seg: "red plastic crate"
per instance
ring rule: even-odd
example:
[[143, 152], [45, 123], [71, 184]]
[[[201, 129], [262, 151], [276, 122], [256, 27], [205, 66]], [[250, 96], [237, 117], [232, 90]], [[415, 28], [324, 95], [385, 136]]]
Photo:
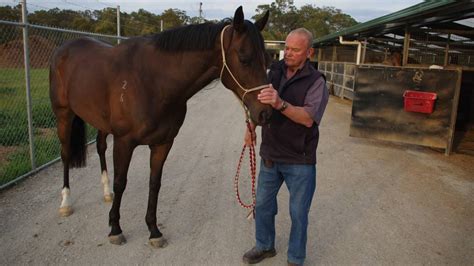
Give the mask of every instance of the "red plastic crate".
[[408, 112], [412, 112], [427, 113], [429, 114], [433, 112], [434, 103], [437, 98], [437, 94], [432, 92], [426, 92], [418, 91], [406, 90], [403, 95], [404, 99], [404, 110]]

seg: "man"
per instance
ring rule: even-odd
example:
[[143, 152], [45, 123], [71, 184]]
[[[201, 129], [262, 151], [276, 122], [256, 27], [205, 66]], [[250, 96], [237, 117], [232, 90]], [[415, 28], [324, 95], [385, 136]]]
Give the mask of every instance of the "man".
[[[259, 93], [258, 98], [263, 104], [269, 104], [275, 109], [272, 115], [270, 124], [262, 127], [262, 141], [260, 149], [261, 162], [257, 189], [257, 200], [255, 213], [256, 237], [256, 246], [244, 254], [243, 259], [244, 263], [251, 264], [257, 263], [266, 258], [275, 256], [275, 216], [277, 212], [277, 194], [284, 181], [290, 193], [290, 214], [292, 222], [288, 247], [288, 265], [302, 265], [305, 259], [306, 253], [308, 214], [316, 185], [316, 151], [319, 138], [319, 132], [318, 127], [325, 109], [329, 97], [324, 78], [311, 64], [308, 59], [312, 52], [312, 33], [302, 27], [289, 33], [285, 43], [284, 59], [271, 66], [269, 74], [270, 86]], [[256, 142], [255, 132], [250, 133], [247, 129], [245, 143], [249, 145]]]

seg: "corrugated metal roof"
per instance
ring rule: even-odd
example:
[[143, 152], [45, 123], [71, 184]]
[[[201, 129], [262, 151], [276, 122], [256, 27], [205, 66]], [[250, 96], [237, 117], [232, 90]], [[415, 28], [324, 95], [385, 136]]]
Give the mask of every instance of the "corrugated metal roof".
[[465, 15], [464, 17], [472, 16], [474, 11], [474, 1], [439, 0], [437, 1], [427, 1], [393, 13], [368, 21], [329, 35], [316, 39], [313, 43], [314, 47], [322, 46], [326, 43], [332, 43], [338, 41], [339, 36], [347, 37], [350, 39], [356, 39], [363, 36], [369, 36], [372, 34], [383, 34], [390, 31], [408, 26], [422, 26], [426, 24], [433, 23], [440, 21], [453, 20], [461, 18], [460, 12]]

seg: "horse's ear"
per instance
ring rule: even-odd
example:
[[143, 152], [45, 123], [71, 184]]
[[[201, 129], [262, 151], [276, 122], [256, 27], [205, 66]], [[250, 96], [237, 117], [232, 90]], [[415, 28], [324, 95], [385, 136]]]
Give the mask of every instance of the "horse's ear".
[[259, 19], [254, 23], [258, 30], [261, 31], [263, 30], [268, 20], [269, 16], [269, 11], [267, 10], [264, 16]]
[[239, 6], [236, 10], [234, 15], [233, 22], [233, 28], [238, 32], [242, 32], [244, 29], [244, 15], [243, 11], [242, 6]]

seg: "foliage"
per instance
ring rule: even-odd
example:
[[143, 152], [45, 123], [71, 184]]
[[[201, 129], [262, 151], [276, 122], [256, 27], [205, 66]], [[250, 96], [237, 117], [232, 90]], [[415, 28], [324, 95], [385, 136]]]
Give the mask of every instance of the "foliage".
[[333, 7], [325, 7], [321, 8], [307, 4], [298, 9], [298, 8], [294, 6], [293, 0], [277, 0], [269, 4], [257, 6], [256, 12], [258, 13], [252, 19], [256, 19], [260, 17], [268, 10], [270, 11], [270, 16], [269, 21], [263, 33], [265, 40], [285, 40], [287, 34], [292, 30], [301, 27], [305, 27], [313, 33], [315, 39], [340, 30], [357, 24], [357, 21], [350, 16]]
[[[259, 5], [256, 10], [257, 14], [252, 19], [260, 18], [268, 9], [270, 13], [270, 18], [263, 34], [265, 40], [284, 40], [287, 34], [293, 29], [303, 26], [313, 32], [315, 39], [358, 23], [350, 16], [333, 7], [318, 7], [308, 4], [298, 8], [294, 4], [294, 0], [276, 0], [269, 4]], [[28, 19], [31, 23], [90, 32], [114, 35], [117, 33], [117, 16], [115, 8], [106, 8], [99, 10], [76, 11], [64, 9], [53, 8], [48, 10], [38, 10], [29, 14]], [[159, 14], [154, 14], [143, 9], [129, 13], [121, 12], [121, 36], [136, 36], [152, 34], [161, 31], [161, 20], [164, 30], [184, 25], [206, 22], [197, 17], [189, 17], [184, 10], [170, 8]], [[21, 16], [21, 7], [18, 5], [13, 7], [5, 6], [0, 7], [0, 20], [6, 20], [19, 21]], [[8, 37], [0, 37], [0, 43], [4, 43], [3, 39]]]
[[3, 20], [18, 22], [21, 20], [21, 6], [19, 3], [18, 5], [13, 7], [11, 6], [0, 6], [0, 19]]
[[[115, 8], [105, 8], [101, 10], [93, 10], [77, 11], [66, 9], [53, 8], [48, 10], [38, 10], [28, 14], [28, 21], [33, 24], [51, 26], [82, 31], [113, 35], [117, 34], [117, 14]], [[187, 16], [185, 11], [177, 9], [168, 9], [159, 15], [150, 12], [140, 8], [137, 12], [128, 13], [120, 12], [121, 22], [121, 36], [136, 36], [156, 33], [161, 31], [161, 20], [163, 20], [163, 30], [195, 22], [199, 22], [198, 18], [191, 18]], [[0, 6], [0, 20], [19, 21], [21, 18], [21, 5], [14, 6], [16, 7], [6, 6]]]

